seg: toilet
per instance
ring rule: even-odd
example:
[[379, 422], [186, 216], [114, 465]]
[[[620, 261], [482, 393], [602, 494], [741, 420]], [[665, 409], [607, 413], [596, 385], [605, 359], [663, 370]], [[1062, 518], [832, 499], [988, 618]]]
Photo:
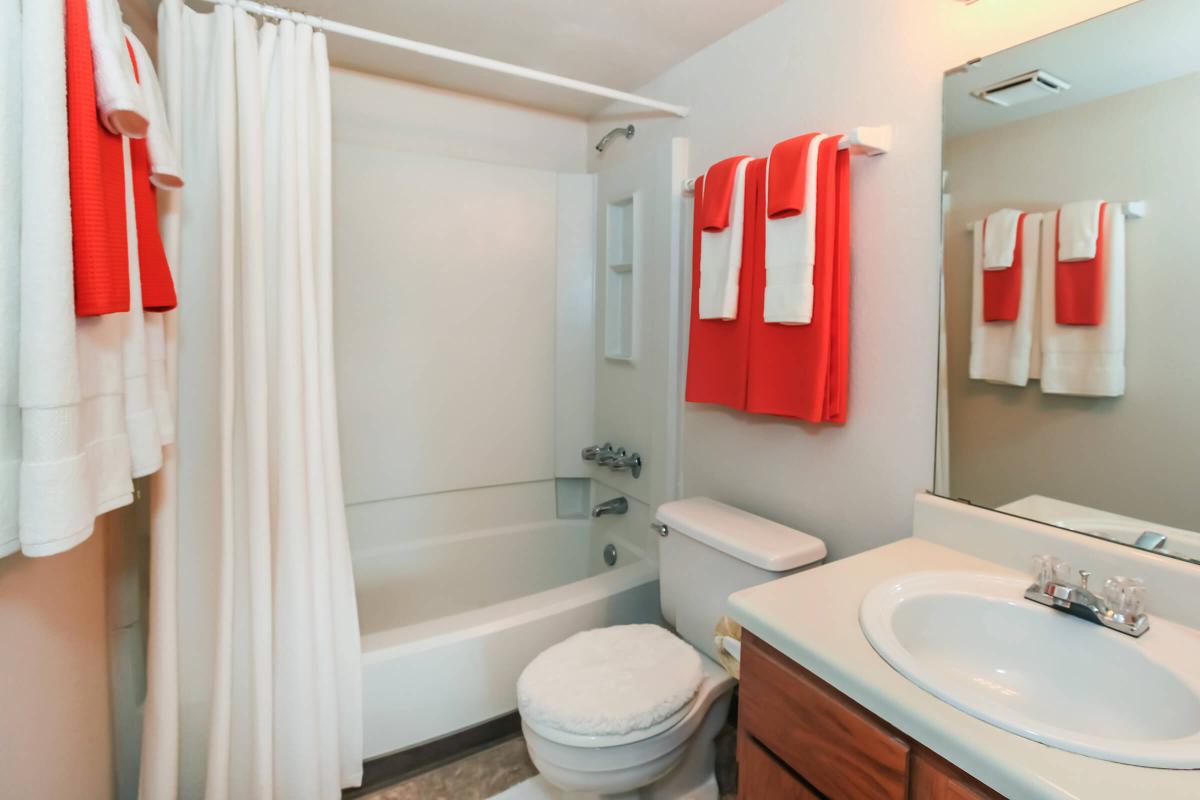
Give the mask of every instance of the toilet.
[[825, 559], [826, 545], [817, 538], [708, 498], [692, 498], [663, 504], [656, 515], [666, 531], [659, 540], [661, 611], [673, 631], [654, 625], [621, 625], [581, 632], [543, 651], [528, 665], [518, 681], [518, 704], [529, 754], [545, 780], [564, 791], [647, 800], [717, 800], [714, 739], [725, 723], [735, 681], [718, 663], [714, 631], [731, 593], [797, 572]]

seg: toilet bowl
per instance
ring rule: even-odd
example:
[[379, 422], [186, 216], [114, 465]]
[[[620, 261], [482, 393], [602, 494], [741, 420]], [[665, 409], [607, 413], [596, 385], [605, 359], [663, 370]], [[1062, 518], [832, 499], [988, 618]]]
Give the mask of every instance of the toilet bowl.
[[719, 795], [714, 774], [715, 748], [714, 739], [725, 723], [735, 682], [720, 665], [702, 655], [704, 677], [692, 700], [663, 723], [627, 734], [606, 736], [571, 734], [552, 727], [523, 720], [522, 726], [528, 750], [533, 763], [548, 782], [566, 791], [595, 793], [605, 797], [626, 797], [644, 800], [717, 800]]
[[546, 781], [564, 791], [594, 793], [606, 798], [639, 798], [643, 800], [717, 800], [719, 794], [715, 778], [715, 738], [725, 723], [735, 681], [716, 661], [714, 630], [730, 593], [793, 573], [822, 561], [825, 555], [824, 543], [808, 535], [704, 497], [663, 504], [656, 516], [668, 531], [660, 541], [660, 595], [663, 617], [675, 631], [643, 625], [618, 626], [580, 633], [546, 650], [527, 667], [518, 684], [519, 711], [530, 757]]

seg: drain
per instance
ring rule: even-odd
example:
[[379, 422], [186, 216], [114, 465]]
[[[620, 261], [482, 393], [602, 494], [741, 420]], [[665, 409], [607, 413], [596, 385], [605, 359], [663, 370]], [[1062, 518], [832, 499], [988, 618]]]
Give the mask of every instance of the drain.
[[617, 562], [617, 548], [611, 543], [606, 545], [603, 551], [603, 557], [606, 564], [611, 567]]

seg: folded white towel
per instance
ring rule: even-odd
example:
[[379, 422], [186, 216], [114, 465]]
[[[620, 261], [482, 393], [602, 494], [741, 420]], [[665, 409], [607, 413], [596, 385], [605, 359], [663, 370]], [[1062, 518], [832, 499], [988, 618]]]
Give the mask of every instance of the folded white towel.
[[87, 0], [88, 23], [91, 40], [97, 103], [101, 120], [110, 131], [140, 139], [147, 134], [148, 119], [141, 92], [136, 80], [125, 39], [121, 13], [116, 0]]
[[1056, 254], [1053, 235], [1054, 213], [1043, 215], [1043, 229], [1047, 232], [1041, 248], [1041, 385], [1043, 393], [1097, 396], [1121, 396], [1125, 390], [1125, 276], [1126, 268], [1125, 237], [1125, 217], [1118, 205], [1112, 204], [1105, 216], [1106, 257], [1099, 266], [1104, 270], [1105, 312], [1101, 324], [1096, 326], [1060, 325], [1055, 322], [1055, 278]]
[[1014, 254], [1017, 236], [1017, 224], [1023, 211], [1011, 209], [1003, 209], [989, 214], [986, 220], [984, 242], [983, 269], [989, 270], [1010, 268], [1013, 264]]
[[146, 137], [151, 169], [151, 181], [160, 189], [176, 189], [182, 187], [184, 183], [180, 164], [168, 123], [162, 91], [153, 62], [144, 46], [126, 25], [125, 34], [135, 54], [142, 99], [148, 118]]
[[1068, 262], [1094, 259], [1096, 253], [1101, 202], [1099, 199], [1069, 203], [1063, 206], [1060, 212], [1058, 236], [1058, 260]]
[[[18, 392], [20, 327], [20, 262], [22, 115], [11, 111], [0, 115], [0, 558], [19, 549], [18, 522], [19, 477], [21, 453], [21, 422]], [[20, 4], [6, 0], [0, 3], [0, 94], [14, 110], [21, 107], [21, 27]]]
[[730, 205], [730, 223], [724, 230], [717, 232], [701, 231], [700, 285], [699, 296], [699, 319], [735, 320], [737, 315], [745, 217], [745, 175], [747, 166], [752, 159], [746, 158], [737, 164]]
[[[804, 211], [796, 216], [766, 220], [765, 249], [766, 285], [764, 291], [764, 321], [770, 323], [793, 324], [810, 324], [812, 317], [813, 295], [813, 270], [815, 265], [819, 152], [821, 142], [830, 137], [818, 134], [810, 142], [807, 154]], [[768, 177], [771, 163], [768, 159]]]
[[1025, 219], [1023, 234], [1021, 299], [1016, 321], [983, 322], [983, 260], [984, 240], [982, 222], [975, 223], [972, 283], [970, 378], [1025, 387], [1031, 375], [1034, 332], [1037, 309], [1039, 242], [1042, 232], [1042, 215], [1028, 214]]

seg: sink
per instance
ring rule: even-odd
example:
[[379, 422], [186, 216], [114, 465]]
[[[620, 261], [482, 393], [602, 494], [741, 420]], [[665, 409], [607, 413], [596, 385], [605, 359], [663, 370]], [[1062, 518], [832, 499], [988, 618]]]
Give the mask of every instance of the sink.
[[859, 621], [869, 642], [884, 660], [917, 686], [970, 715], [1012, 733], [1070, 752], [1136, 766], [1183, 769], [1200, 767], [1200, 634], [1156, 617], [1145, 634], [1136, 639], [1023, 599], [1027, 579], [963, 572], [920, 572], [898, 577], [877, 586], [862, 601]]

